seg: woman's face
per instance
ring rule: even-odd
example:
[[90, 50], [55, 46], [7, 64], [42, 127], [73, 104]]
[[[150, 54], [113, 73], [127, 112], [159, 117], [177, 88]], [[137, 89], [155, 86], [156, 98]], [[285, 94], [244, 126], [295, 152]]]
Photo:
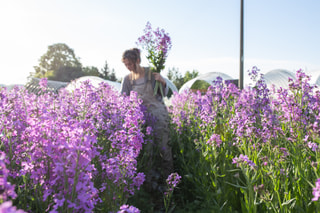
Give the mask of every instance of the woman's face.
[[126, 58], [123, 60], [124, 65], [126, 66], [129, 71], [131, 71], [135, 72], [136, 70], [136, 64], [132, 61]]

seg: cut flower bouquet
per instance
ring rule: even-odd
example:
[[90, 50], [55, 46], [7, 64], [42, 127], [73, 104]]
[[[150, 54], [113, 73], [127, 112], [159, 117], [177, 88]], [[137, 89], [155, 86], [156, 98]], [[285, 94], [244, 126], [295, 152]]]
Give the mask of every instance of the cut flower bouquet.
[[[146, 56], [148, 60], [152, 65], [152, 71], [155, 72], [160, 73], [165, 67], [164, 65], [169, 51], [172, 47], [171, 40], [168, 33], [166, 33], [164, 29], [157, 28], [156, 30], [153, 30], [150, 22], [147, 22], [146, 26], [144, 30], [144, 35], [138, 38], [137, 45], [140, 46], [147, 51], [147, 56]], [[154, 95], [156, 95], [158, 90], [159, 87], [163, 98], [163, 93], [162, 84], [158, 81], [156, 81], [156, 84], [154, 90]]]

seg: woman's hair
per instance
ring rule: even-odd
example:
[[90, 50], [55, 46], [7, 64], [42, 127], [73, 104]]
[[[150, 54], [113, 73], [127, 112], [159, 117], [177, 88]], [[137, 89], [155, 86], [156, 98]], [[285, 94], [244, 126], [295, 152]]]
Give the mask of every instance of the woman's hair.
[[125, 60], [123, 59], [127, 59], [133, 62], [137, 62], [138, 60], [141, 61], [140, 54], [140, 50], [137, 48], [131, 48], [133, 49], [129, 49], [124, 52], [122, 56], [122, 62]]

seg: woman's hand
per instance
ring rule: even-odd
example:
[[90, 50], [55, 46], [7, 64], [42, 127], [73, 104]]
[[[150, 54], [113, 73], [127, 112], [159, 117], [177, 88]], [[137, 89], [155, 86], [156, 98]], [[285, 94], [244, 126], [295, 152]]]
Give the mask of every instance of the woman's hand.
[[166, 86], [166, 82], [164, 78], [159, 74], [161, 73], [153, 72], [153, 74], [155, 78], [155, 80], [159, 81], [159, 83], [160, 81], [164, 88]]

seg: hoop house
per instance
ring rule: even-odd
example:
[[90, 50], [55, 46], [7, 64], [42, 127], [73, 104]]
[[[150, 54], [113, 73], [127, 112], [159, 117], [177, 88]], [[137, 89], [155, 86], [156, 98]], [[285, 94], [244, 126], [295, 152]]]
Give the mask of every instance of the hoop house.
[[91, 85], [95, 87], [99, 87], [99, 84], [103, 82], [107, 83], [108, 84], [112, 87], [117, 91], [120, 91], [121, 87], [121, 84], [118, 82], [117, 82], [106, 80], [102, 78], [95, 76], [83, 76], [69, 83], [66, 87], [67, 90], [70, 91], [75, 90], [73, 89], [79, 88], [82, 83], [82, 82], [86, 81], [90, 81]]
[[280, 87], [284, 88], [288, 88], [288, 79], [290, 78], [294, 80], [296, 80], [295, 74], [294, 73], [287, 70], [281, 69], [276, 69], [270, 71], [263, 75], [266, 83], [268, 87], [270, 87], [274, 84], [275, 88], [280, 88]]
[[[315, 84], [318, 86], [320, 86], [320, 70], [318, 72], [317, 70], [314, 74], [316, 75], [312, 75], [316, 77]], [[315, 74], [316, 73], [318, 74]]]
[[39, 92], [44, 93], [42, 92], [47, 92], [52, 91], [50, 92], [58, 93], [60, 89], [65, 87], [69, 84], [67, 82], [55, 81], [51, 80], [47, 80], [47, 86], [46, 91], [42, 91], [42, 90], [39, 85], [39, 83], [41, 79], [39, 78], [32, 78], [30, 82], [27, 83], [24, 87], [30, 92], [37, 94], [39, 94]]
[[210, 84], [213, 85], [213, 81], [217, 79], [217, 77], [221, 77], [224, 80], [238, 80], [226, 74], [219, 72], [207, 72], [209, 73], [202, 74], [195, 78], [190, 80], [187, 82], [180, 88], [179, 93], [181, 93], [185, 90], [189, 90], [192, 86], [197, 80], [201, 80], [205, 81]]

